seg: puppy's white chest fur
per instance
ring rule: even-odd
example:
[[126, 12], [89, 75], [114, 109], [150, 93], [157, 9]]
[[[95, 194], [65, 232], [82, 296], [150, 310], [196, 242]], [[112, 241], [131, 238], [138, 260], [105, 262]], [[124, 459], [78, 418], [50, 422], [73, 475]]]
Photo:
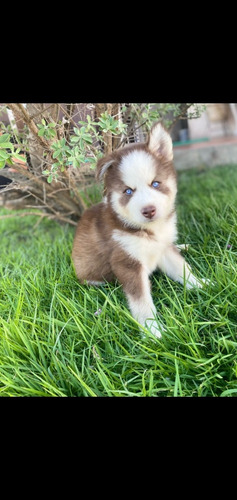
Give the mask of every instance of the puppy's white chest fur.
[[147, 232], [143, 231], [139, 234], [133, 234], [118, 230], [113, 231], [112, 237], [123, 249], [129, 256], [140, 262], [150, 275], [159, 265], [166, 249], [168, 247], [173, 243], [176, 238], [176, 219], [175, 214], [170, 221], [158, 221], [150, 225], [151, 231]]

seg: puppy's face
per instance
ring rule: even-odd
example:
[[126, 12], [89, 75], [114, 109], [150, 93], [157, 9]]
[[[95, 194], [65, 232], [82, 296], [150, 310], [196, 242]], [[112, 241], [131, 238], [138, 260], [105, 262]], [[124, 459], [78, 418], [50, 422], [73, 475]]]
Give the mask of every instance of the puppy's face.
[[144, 228], [149, 226], [160, 218], [168, 217], [173, 211], [176, 193], [177, 192], [175, 171], [172, 162], [173, 155], [171, 138], [159, 123], [152, 127], [147, 144], [136, 144], [113, 152], [109, 157], [101, 159], [98, 163], [99, 178], [105, 174], [105, 183], [107, 198], [113, 209], [124, 223], [131, 227]]

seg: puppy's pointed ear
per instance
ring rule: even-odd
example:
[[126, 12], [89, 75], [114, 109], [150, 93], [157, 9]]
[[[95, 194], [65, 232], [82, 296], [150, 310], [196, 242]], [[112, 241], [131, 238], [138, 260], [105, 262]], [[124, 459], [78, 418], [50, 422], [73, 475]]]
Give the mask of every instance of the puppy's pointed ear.
[[114, 159], [111, 155], [107, 155], [106, 157], [103, 157], [98, 160], [96, 170], [96, 179], [98, 180], [102, 180], [103, 177], [107, 170], [111, 165], [113, 163]]
[[170, 161], [173, 159], [173, 151], [172, 140], [168, 132], [164, 129], [160, 122], [154, 124], [150, 132], [148, 140], [148, 147], [152, 153], [159, 157], [163, 157], [165, 160]]

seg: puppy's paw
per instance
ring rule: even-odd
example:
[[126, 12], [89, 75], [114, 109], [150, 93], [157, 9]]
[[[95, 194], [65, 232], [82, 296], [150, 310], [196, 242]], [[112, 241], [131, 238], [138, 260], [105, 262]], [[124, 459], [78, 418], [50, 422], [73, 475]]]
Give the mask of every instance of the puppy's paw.
[[213, 285], [214, 283], [210, 281], [211, 280], [205, 278], [201, 278], [200, 280], [201, 284], [201, 288], [203, 285]]
[[162, 324], [155, 319], [147, 319], [145, 323], [145, 328], [153, 335], [158, 338], [161, 338], [162, 334], [162, 333], [165, 329]]
[[198, 288], [203, 288], [204, 285], [208, 285], [212, 284], [210, 280], [209, 279], [201, 278], [197, 278], [192, 275], [186, 280], [186, 288], [190, 289], [193, 288], [197, 287]]

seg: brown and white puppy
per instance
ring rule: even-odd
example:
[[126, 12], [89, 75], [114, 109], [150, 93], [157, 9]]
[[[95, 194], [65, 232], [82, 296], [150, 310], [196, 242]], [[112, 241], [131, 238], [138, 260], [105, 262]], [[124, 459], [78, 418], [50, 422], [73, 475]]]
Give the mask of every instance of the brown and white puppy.
[[146, 143], [133, 144], [115, 151], [99, 160], [97, 166], [97, 175], [100, 180], [104, 177], [105, 197], [102, 202], [85, 211], [78, 224], [74, 241], [72, 256], [79, 281], [97, 285], [105, 281], [111, 281], [117, 278], [122, 285], [132, 314], [138, 322], [159, 338], [162, 330], [151, 295], [151, 290], [149, 276], [157, 267], [174, 280], [183, 284], [185, 278], [187, 287], [202, 286], [196, 278], [174, 244], [177, 236], [176, 225], [175, 200], [177, 190], [176, 175], [172, 160], [173, 156], [172, 139], [159, 122], [152, 127]]

